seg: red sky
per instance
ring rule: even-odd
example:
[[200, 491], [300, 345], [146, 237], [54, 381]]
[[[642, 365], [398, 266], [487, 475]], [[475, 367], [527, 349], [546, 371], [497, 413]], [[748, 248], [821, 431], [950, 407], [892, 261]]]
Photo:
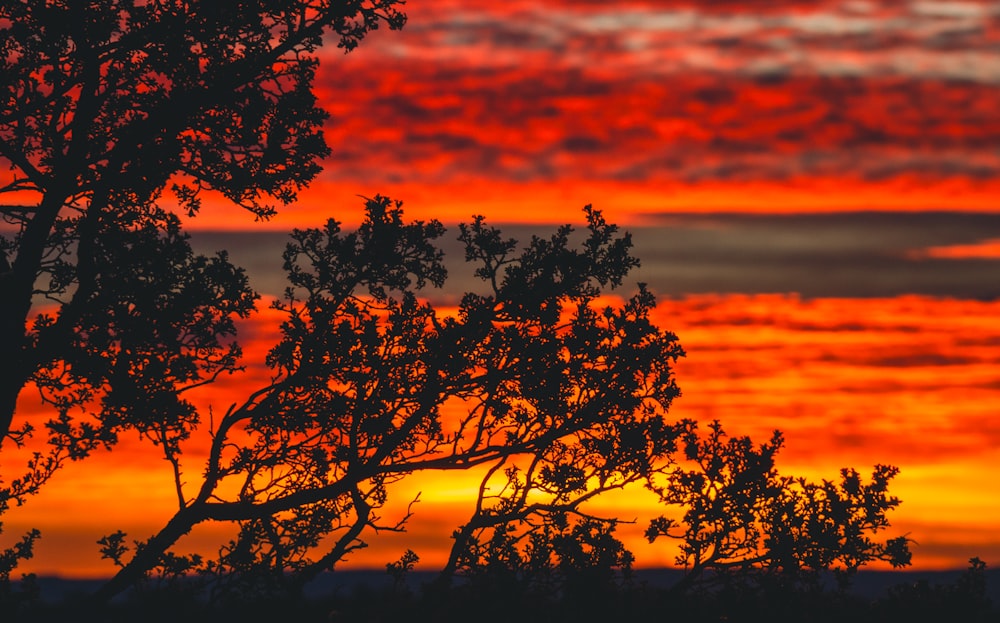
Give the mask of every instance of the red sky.
[[[410, 216], [456, 222], [478, 213], [508, 223], [580, 221], [580, 206], [591, 202], [618, 223], [664, 226], [666, 213], [814, 214], [820, 212], [891, 210], [904, 225], [912, 212], [1000, 212], [1000, 5], [984, 0], [718, 2], [551, 0], [412, 2], [406, 5], [410, 20], [403, 32], [378, 32], [350, 55], [325, 49], [319, 91], [331, 118], [325, 132], [334, 152], [319, 180], [270, 224], [260, 225], [213, 205], [190, 225], [200, 229], [281, 229], [318, 224], [331, 215], [351, 224], [361, 214], [361, 195], [387, 194], [405, 201]], [[657, 309], [662, 325], [677, 332], [689, 355], [677, 368], [683, 394], [671, 412], [678, 417], [720, 418], [732, 433], [760, 435], [781, 427], [788, 440], [780, 465], [792, 473], [833, 478], [840, 467], [892, 463], [903, 469], [893, 488], [904, 504], [892, 516], [893, 530], [914, 538], [915, 568], [962, 567], [972, 555], [1000, 565], [1000, 491], [992, 474], [1000, 463], [1000, 315], [995, 286], [984, 282], [976, 297], [912, 295], [867, 255], [851, 276], [867, 271], [872, 289], [850, 296], [817, 293], [799, 297], [803, 280], [825, 283], [861, 260], [857, 247], [824, 247], [825, 221], [793, 239], [816, 252], [797, 280], [767, 282], [767, 295], [752, 287], [763, 278], [750, 276], [720, 292], [675, 293]], [[111, 570], [97, 559], [95, 540], [119, 527], [145, 537], [167, 518], [173, 499], [168, 465], [128, 439], [115, 452], [63, 470], [40, 497], [5, 517], [4, 540], [33, 525], [46, 533], [26, 571], [98, 576]], [[467, 507], [467, 483], [459, 477], [432, 477], [406, 485], [406, 493], [424, 491], [410, 534], [377, 539], [353, 564], [382, 565], [412, 546], [432, 569]], [[955, 263], [918, 265], [988, 275], [998, 257], [996, 228], [949, 242], [915, 241], [905, 258]], [[605, 502], [639, 524], [624, 528], [641, 566], [668, 563], [673, 553], [641, 545], [642, 523], [661, 511], [640, 493], [627, 493]], [[671, 265], [670, 277], [744, 262], [728, 238], [715, 249], [647, 261], [644, 272]], [[204, 399], [218, 406], [254, 383], [251, 377], [228, 381]], [[760, 253], [773, 251], [779, 238], [749, 233], [745, 243]], [[259, 362], [270, 335], [257, 331], [247, 348], [249, 363]], [[772, 275], [798, 261], [791, 255], [760, 264]], [[211, 529], [192, 534], [191, 547], [212, 551]], [[199, 449], [191, 448], [189, 472], [198, 473]], [[862, 223], [847, 233], [864, 236]]]
[[[415, 211], [457, 221], [477, 210], [500, 219], [561, 221], [575, 216], [582, 203], [594, 203], [621, 221], [649, 212], [730, 210], [997, 209], [1000, 130], [1000, 9], [990, 1], [849, 1], [692, 3], [666, 0], [609, 4], [575, 0], [495, 2], [410, 2], [408, 26], [401, 32], [378, 31], [354, 54], [324, 50], [320, 94], [331, 115], [326, 137], [335, 151], [319, 181], [274, 223], [275, 227], [313, 223], [327, 214], [359, 214], [356, 194], [399, 196]], [[229, 219], [202, 218], [199, 227], [240, 226]]]

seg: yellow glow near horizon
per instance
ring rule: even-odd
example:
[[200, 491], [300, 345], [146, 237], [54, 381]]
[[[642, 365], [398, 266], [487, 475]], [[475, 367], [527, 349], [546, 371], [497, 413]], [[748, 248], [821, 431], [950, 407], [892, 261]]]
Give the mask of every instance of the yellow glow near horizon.
[[[683, 394], [670, 410], [669, 418], [720, 419], [731, 435], [749, 434], [761, 443], [775, 427], [785, 432], [786, 445], [778, 457], [780, 471], [815, 478], [836, 478], [840, 467], [854, 467], [866, 477], [875, 463], [894, 464], [902, 469], [891, 490], [904, 504], [889, 515], [893, 526], [886, 535], [907, 534], [914, 540], [914, 568], [962, 568], [969, 557], [979, 556], [994, 565], [1000, 558], [1000, 496], [991, 473], [1000, 460], [996, 405], [1000, 403], [1000, 367], [994, 346], [1000, 338], [1000, 303], [908, 296], [883, 299], [801, 299], [784, 295], [713, 295], [661, 301], [654, 314], [657, 323], [678, 333], [688, 354], [676, 367]], [[4, 543], [35, 525], [44, 531], [35, 558], [24, 564], [22, 571], [91, 578], [112, 572], [109, 563], [98, 561], [96, 539], [119, 528], [136, 538], [146, 538], [169, 518], [176, 505], [169, 466], [152, 447], [126, 435], [114, 450], [65, 467], [34, 499], [4, 516]], [[403, 516], [407, 504], [421, 493], [406, 534], [368, 535], [369, 548], [352, 554], [345, 567], [380, 567], [411, 547], [421, 556], [421, 568], [432, 569], [444, 562], [452, 533], [471, 513], [478, 481], [477, 473], [425, 473], [394, 485], [394, 496], [382, 513], [388, 524]], [[641, 534], [649, 520], [665, 511], [645, 489], [634, 488], [594, 500], [591, 509], [637, 523], [620, 525], [618, 534], [635, 553], [637, 567], [670, 564], [675, 554], [672, 544], [661, 540], [650, 547]], [[266, 369], [251, 366], [242, 377], [227, 377], [196, 397], [204, 411], [212, 404], [217, 413], [266, 380]], [[276, 318], [269, 312], [245, 327], [247, 362], [262, 361]], [[206, 524], [179, 545], [209, 555], [216, 551], [228, 528]], [[202, 427], [184, 458], [189, 492], [197, 485], [206, 441]], [[44, 417], [25, 395], [21, 415]], [[5, 450], [5, 469], [14, 469], [16, 455]]]

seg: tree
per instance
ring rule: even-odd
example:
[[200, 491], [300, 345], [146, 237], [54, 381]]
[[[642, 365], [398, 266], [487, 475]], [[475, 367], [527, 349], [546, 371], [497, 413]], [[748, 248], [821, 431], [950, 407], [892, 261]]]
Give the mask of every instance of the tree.
[[[575, 315], [547, 331], [554, 340], [566, 333], [575, 365], [570, 384], [563, 380], [550, 391], [564, 402], [551, 411], [573, 418], [582, 398], [594, 401], [604, 413], [599, 429], [588, 427], [552, 442], [530, 455], [504, 455], [489, 467], [480, 484], [471, 519], [453, 534], [454, 542], [438, 581], [446, 586], [454, 575], [518, 582], [526, 588], [539, 584], [564, 584], [583, 567], [596, 566], [606, 571], [623, 563], [627, 554], [616, 540], [617, 547], [594, 548], [590, 558], [565, 547], [595, 533], [609, 535], [618, 519], [596, 517], [581, 509], [586, 502], [607, 491], [646, 481], [670, 465], [683, 425], [670, 425], [662, 417], [679, 392], [670, 367], [683, 353], [675, 335], [661, 330], [647, 320], [655, 304], [653, 296], [640, 284], [639, 292], [620, 309], [597, 309], [590, 304], [578, 306]], [[621, 381], [630, 377], [640, 382], [633, 389]]]
[[[290, 288], [274, 307], [284, 315], [280, 340], [267, 357], [274, 379], [228, 410], [215, 426], [203, 481], [191, 497], [175, 473], [179, 510], [160, 532], [128, 552], [121, 532], [106, 538], [103, 553], [122, 567], [98, 595], [108, 598], [159, 567], [176, 568], [178, 561], [211, 577], [216, 590], [256, 595], [293, 590], [364, 545], [368, 531], [403, 529], [409, 514], [388, 522], [379, 515], [392, 484], [414, 473], [524, 462], [533, 489], [555, 498], [547, 507], [516, 502], [520, 519], [569, 508], [597, 492], [636, 480], [667, 460], [675, 435], [662, 419], [677, 390], [669, 363], [681, 353], [674, 336], [650, 324], [651, 296], [643, 289], [620, 308], [595, 306], [605, 287], [618, 285], [635, 261], [629, 254], [630, 241], [588, 206], [586, 235], [576, 244], [572, 228], [563, 226], [550, 239], [533, 238], [523, 249], [479, 218], [460, 231], [467, 258], [484, 284], [484, 293], [466, 293], [456, 313], [442, 313], [417, 297], [421, 288], [445, 283], [442, 253], [433, 243], [445, 231], [437, 221], [404, 223], [400, 205], [379, 196], [367, 202], [367, 218], [356, 232], [345, 233], [334, 220], [321, 229], [295, 230], [284, 257]], [[170, 554], [170, 548], [195, 525], [207, 521], [234, 522], [239, 533], [215, 561]], [[183, 431], [171, 429], [160, 444], [179, 448]], [[446, 416], [443, 406], [461, 403], [461, 415]]]
[[[132, 430], [157, 445], [176, 470], [180, 443], [199, 422], [199, 415], [185, 396], [187, 391], [237, 369], [241, 350], [233, 339], [236, 318], [248, 316], [257, 297], [249, 288], [244, 273], [230, 264], [224, 253], [210, 258], [194, 254], [175, 217], [155, 209], [146, 214], [133, 214], [130, 223], [119, 217], [116, 228], [105, 224], [103, 235], [92, 243], [90, 262], [95, 293], [73, 312], [76, 317], [70, 332], [59, 321], [65, 318], [43, 309], [32, 322], [30, 347], [37, 363], [29, 382], [55, 415], [44, 424], [46, 451], [35, 450], [27, 466], [0, 491], [0, 514], [13, 502], [20, 505], [68, 461], [81, 459], [98, 447], [112, 447], [121, 431]], [[47, 295], [58, 301], [72, 286], [73, 268], [62, 269], [62, 258], [53, 259]], [[8, 575], [17, 559], [31, 556], [31, 548], [22, 546], [7, 553], [14, 556], [4, 575]], [[20, 445], [34, 432], [29, 421], [11, 436]], [[73, 305], [72, 301], [55, 307], [58, 313]], [[28, 537], [30, 543], [40, 535], [34, 530]]]
[[[688, 423], [668, 424], [662, 416], [679, 392], [672, 374], [672, 365], [684, 353], [674, 334], [663, 331], [647, 320], [656, 300], [641, 284], [638, 293], [619, 310], [580, 305], [574, 316], [549, 329], [548, 334], [556, 341], [565, 332], [574, 361], [573, 382], [553, 386], [551, 393], [562, 401], [552, 412], [573, 415], [583, 397], [594, 401], [605, 412], [600, 431], [585, 428], [573, 435], [553, 440], [550, 445], [529, 456], [505, 455], [489, 467], [480, 484], [472, 518], [453, 535], [455, 541], [440, 578], [445, 584], [456, 571], [469, 575], [498, 565], [517, 575], [519, 567], [526, 566], [526, 581], [546, 573], [553, 549], [540, 543], [551, 543], [551, 526], [558, 524], [569, 530], [567, 516], [574, 516], [591, 529], [615, 524], [616, 518], [597, 518], [580, 509], [586, 502], [605, 492], [645, 482], [672, 465], [676, 444]], [[622, 384], [621, 379], [631, 377], [640, 381], [634, 389]], [[503, 551], [508, 551], [505, 564], [493, 559]], [[528, 543], [525, 554], [520, 544]]]
[[833, 571], [843, 586], [858, 568], [873, 561], [887, 561], [894, 567], [909, 565], [910, 557], [906, 536], [880, 542], [871, 537], [890, 525], [885, 514], [900, 504], [899, 499], [888, 494], [888, 483], [899, 471], [894, 467], [877, 465], [868, 484], [852, 469], [841, 469], [839, 482], [824, 480], [818, 483], [778, 474], [774, 460], [784, 441], [778, 430], [768, 442], [755, 447], [749, 437], [728, 438], [718, 420], [702, 438], [694, 427], [684, 434], [683, 445], [688, 468], [679, 465], [668, 472], [664, 481], [650, 484], [665, 504], [684, 509], [681, 521], [661, 516], [653, 521], [645, 533], [650, 543], [663, 536], [679, 539], [681, 549], [676, 561], [687, 570], [684, 579], [676, 586], [677, 590], [718, 585], [759, 587], [768, 583], [786, 588], [814, 585], [820, 571]]
[[[95, 2], [7, 2], [0, 6], [0, 160], [6, 170], [0, 176], [0, 292], [0, 443], [22, 444], [38, 432], [29, 425], [14, 426], [16, 403], [25, 386], [36, 386], [58, 415], [46, 425], [49, 448], [35, 455], [21, 474], [0, 489], [0, 513], [34, 491], [66, 460], [83, 458], [95, 447], [110, 445], [123, 426], [137, 426], [142, 435], [156, 435], [142, 412], [153, 401], [175, 411], [173, 426], [183, 430], [194, 416], [164, 386], [145, 384], [163, 371], [167, 387], [177, 379], [196, 384], [233, 369], [238, 352], [223, 343], [231, 333], [232, 318], [247, 314], [250, 296], [241, 275], [223, 256], [196, 259], [187, 248], [176, 219], [160, 207], [167, 197], [188, 215], [196, 213], [206, 192], [215, 192], [264, 219], [274, 212], [273, 203], [287, 204], [320, 170], [319, 160], [330, 152], [320, 132], [325, 116], [311, 90], [318, 62], [314, 53], [329, 34], [348, 52], [381, 23], [397, 29], [406, 21], [395, 0], [203, 1], [102, 0]], [[156, 318], [148, 306], [158, 298], [180, 304], [173, 318]], [[140, 284], [123, 268], [134, 262], [147, 263]], [[140, 302], [119, 279], [124, 278], [148, 297]], [[30, 547], [6, 552], [16, 558], [30, 554]], [[173, 262], [151, 265], [160, 251]], [[113, 328], [94, 321], [111, 315]], [[195, 293], [198, 278], [207, 288]]]
[[1, 180], [0, 193], [28, 203], [0, 205], [4, 220], [15, 229], [0, 240], [9, 268], [0, 275], [0, 333], [5, 350], [0, 377], [0, 438], [9, 436], [17, 396], [43, 363], [35, 344], [41, 340], [54, 350], [65, 340], [40, 338], [28, 319], [34, 296], [55, 299], [60, 308], [52, 323], [62, 338], [76, 330], [79, 318], [94, 309], [94, 298], [101, 298], [96, 246], [106, 234], [116, 235], [155, 208], [169, 186], [182, 210], [197, 213], [204, 191], [215, 191], [264, 219], [274, 211], [267, 199], [287, 204], [320, 171], [318, 160], [329, 153], [320, 133], [325, 113], [317, 107], [311, 89], [318, 62], [314, 55], [326, 32], [333, 32], [340, 46], [349, 50], [382, 21], [397, 29], [405, 21], [394, 0], [360, 0], [276, 2], [139, 2], [108, 0], [99, 2], [7, 3], [0, 10], [0, 156], [11, 171]]

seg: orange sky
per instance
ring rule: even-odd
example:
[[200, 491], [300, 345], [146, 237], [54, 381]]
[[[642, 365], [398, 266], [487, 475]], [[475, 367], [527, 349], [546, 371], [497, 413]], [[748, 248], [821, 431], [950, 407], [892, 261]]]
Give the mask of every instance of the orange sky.
[[284, 209], [268, 223], [253, 223], [252, 216], [221, 205], [206, 209], [205, 213], [187, 221], [189, 228], [211, 230], [244, 230], [248, 229], [286, 231], [294, 227], [314, 227], [332, 217], [350, 226], [361, 221], [364, 196], [385, 195], [403, 200], [407, 214], [414, 218], [436, 218], [450, 224], [469, 221], [473, 215], [484, 214], [493, 222], [560, 224], [579, 220], [582, 206], [589, 204], [602, 210], [609, 220], [625, 225], [642, 224], [666, 212], [695, 213], [733, 212], [762, 213], [846, 212], [875, 210], [901, 212], [940, 210], [943, 206], [956, 211], [997, 213], [997, 199], [1000, 195], [1000, 180], [979, 182], [957, 179], [929, 183], [910, 178], [899, 178], [881, 182], [864, 182], [848, 179], [805, 179], [792, 182], [712, 182], [701, 184], [684, 184], [672, 182], [622, 182], [598, 180], [565, 180], [557, 184], [478, 180], [436, 184], [383, 182], [352, 185], [319, 181], [303, 192], [298, 203]]
[[[788, 443], [778, 459], [781, 470], [814, 478], [834, 478], [841, 467], [852, 466], [864, 473], [877, 463], [890, 463], [903, 470], [891, 488], [905, 503], [891, 514], [891, 535], [908, 534], [914, 541], [914, 568], [923, 569], [962, 567], [970, 556], [1000, 561], [997, 533], [1000, 499], [993, 472], [1000, 459], [1000, 428], [995, 406], [1000, 404], [999, 303], [912, 297], [882, 299], [820, 299], [804, 301], [793, 295], [702, 295], [662, 301], [655, 320], [678, 333], [688, 354], [676, 368], [683, 394], [671, 411], [673, 418], [721, 419], [731, 434], [749, 434], [762, 440], [776, 427], [785, 432]], [[103, 453], [60, 472], [39, 496], [5, 517], [6, 536], [36, 526], [44, 530], [36, 557], [24, 566], [25, 571], [93, 576], [111, 571], [97, 556], [96, 539], [119, 528], [144, 538], [167, 520], [175, 502], [169, 467], [150, 445], [126, 437], [111, 454]], [[403, 482], [384, 517], [400, 512], [418, 491], [422, 498], [407, 534], [370, 537], [371, 548], [352, 557], [351, 565], [379, 567], [409, 547], [415, 549], [429, 570], [442, 563], [451, 533], [471, 511], [473, 476], [428, 474]], [[610, 496], [593, 507], [638, 523], [620, 528], [641, 567], [670, 563], [674, 553], [666, 543], [647, 546], [640, 535], [649, 519], [663, 512], [648, 493], [637, 490]], [[199, 395], [199, 405], [220, 411], [266, 379], [266, 370], [256, 367], [242, 377], [226, 379]], [[210, 554], [227, 528], [207, 525], [193, 532], [184, 545]], [[260, 361], [272, 335], [264, 325], [246, 331], [247, 361]], [[204, 433], [190, 442], [184, 463], [193, 487], [208, 445]], [[34, 411], [28, 395], [22, 402], [22, 414]]]
[[[408, 217], [458, 222], [483, 213], [495, 222], [579, 222], [583, 204], [595, 204], [613, 222], [636, 225], [663, 222], [663, 214], [736, 212], [807, 214], [877, 210], [897, 213], [900, 224], [913, 212], [1000, 212], [1000, 10], [989, 0], [868, 3], [832, 0], [750, 3], [635, 0], [614, 5], [591, 0], [489, 2], [485, 0], [439, 0], [406, 5], [411, 20], [403, 32], [378, 32], [350, 55], [325, 49], [318, 90], [331, 116], [325, 134], [334, 152], [319, 178], [271, 222], [262, 224], [210, 201], [191, 229], [253, 230], [316, 226], [331, 215], [351, 225], [361, 217], [362, 195], [386, 194], [404, 201]], [[663, 327], [676, 331], [689, 355], [677, 368], [684, 395], [675, 403], [674, 417], [720, 418], [731, 433], [764, 436], [775, 426], [787, 433], [781, 468], [812, 477], [834, 477], [840, 467], [892, 463], [903, 470], [892, 486], [904, 504], [890, 516], [892, 532], [913, 538], [915, 568], [963, 567], [971, 555], [1000, 566], [1000, 490], [992, 473], [1000, 462], [1000, 302], [910, 295], [804, 299], [788, 287], [771, 294], [698, 294], [662, 301], [657, 313]], [[118, 449], [64, 469], [36, 499], [4, 516], [3, 544], [32, 526], [44, 530], [36, 555], [22, 570], [76, 576], [106, 575], [112, 569], [98, 560], [96, 539], [121, 527], [140, 538], [154, 532], [170, 514], [174, 500], [168, 464], [132, 439], [124, 439]], [[351, 564], [382, 566], [411, 546], [432, 569], [468, 507], [468, 478], [431, 476], [404, 483], [399, 500], [423, 492], [409, 533], [376, 538]], [[669, 563], [674, 555], [663, 543], [647, 547], [640, 534], [658, 510], [642, 492], [628, 492], [600, 502], [637, 524], [621, 528], [641, 567]], [[998, 232], [982, 231], [982, 239], [911, 250], [913, 260], [996, 260]], [[203, 394], [203, 403], [223, 407], [263, 379], [253, 368], [245, 378], [226, 378]], [[259, 362], [272, 339], [266, 324], [247, 325], [247, 362]], [[205, 526], [188, 537], [188, 547], [211, 553], [220, 534]], [[844, 250], [811, 278], [822, 281], [858, 257]], [[40, 418], [26, 391], [19, 416]], [[188, 455], [190, 474], [199, 472], [197, 438]], [[14, 472], [14, 454], [4, 447], [3, 473]]]

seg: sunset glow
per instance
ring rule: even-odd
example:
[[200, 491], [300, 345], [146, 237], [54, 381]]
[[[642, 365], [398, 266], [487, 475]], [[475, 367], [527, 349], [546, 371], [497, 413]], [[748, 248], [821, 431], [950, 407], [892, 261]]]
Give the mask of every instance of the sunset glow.
[[[333, 46], [321, 49], [316, 92], [329, 115], [323, 133], [333, 152], [318, 177], [266, 223], [208, 193], [201, 214], [181, 218], [201, 254], [227, 247], [263, 297], [255, 316], [239, 326], [246, 370], [190, 392], [203, 422], [184, 448], [183, 469], [193, 492], [209, 448], [210, 421], [272, 378], [263, 360], [278, 338], [279, 313], [267, 306], [284, 288], [279, 231], [319, 226], [332, 217], [351, 227], [362, 220], [364, 197], [382, 195], [403, 201], [406, 219], [438, 219], [450, 227], [445, 239], [455, 282], [420, 293], [447, 314], [475, 279], [454, 269], [461, 264], [454, 224], [484, 214], [491, 224], [511, 225], [522, 239], [553, 224], [582, 223], [581, 207], [592, 203], [610, 221], [635, 230], [635, 254], [643, 263], [608, 300], [622, 300], [642, 281], [659, 297], [654, 321], [677, 334], [687, 354], [675, 368], [681, 392], [667, 419], [721, 420], [727, 432], [764, 442], [775, 428], [785, 432], [786, 445], [778, 457], [781, 472], [830, 480], [845, 466], [867, 475], [877, 463], [901, 468], [890, 490], [902, 500], [887, 535], [912, 538], [914, 569], [962, 569], [973, 555], [1000, 566], [1000, 238], [1000, 7], [994, 0], [710, 2], [631, 0], [613, 4], [596, 0], [435, 0], [405, 4], [409, 20], [402, 32], [377, 31], [348, 55]], [[139, 540], [161, 528], [178, 507], [170, 468], [157, 447], [129, 432], [114, 449], [68, 465], [39, 494], [3, 516], [3, 546], [36, 526], [44, 536], [19, 571], [73, 577], [106, 577], [115, 570], [98, 556], [97, 539], [120, 528]], [[349, 556], [349, 568], [382, 568], [409, 548], [420, 554], [420, 569], [435, 570], [445, 561], [453, 532], [472, 512], [479, 472], [419, 474], [397, 485], [383, 515], [397, 518], [420, 495], [406, 533], [363, 535], [369, 547]], [[618, 531], [641, 567], [672, 565], [673, 545], [642, 538], [649, 520], [664, 512], [650, 491], [629, 488], [598, 499], [591, 508], [626, 521]], [[180, 542], [180, 549], [213, 555], [232, 527], [203, 524]], [[42, 426], [52, 415], [29, 386], [21, 392], [16, 418]], [[17, 477], [33, 448], [3, 447], [3, 478]]]
[[912, 252], [916, 257], [962, 259], [974, 258], [991, 259], [1000, 258], [1000, 240], [990, 239], [975, 244], [942, 246]]
[[[764, 441], [775, 427], [785, 432], [787, 443], [778, 460], [782, 471], [817, 479], [834, 477], [842, 466], [868, 473], [877, 462], [902, 468], [893, 490], [904, 502], [891, 516], [893, 534], [908, 534], [914, 541], [914, 567], [921, 569], [961, 567], [971, 555], [991, 560], [1000, 556], [996, 535], [1000, 505], [991, 468], [1000, 461], [1000, 428], [995, 405], [1000, 404], [1000, 360], [998, 356], [1000, 303], [909, 297], [885, 299], [822, 299], [806, 301], [792, 295], [746, 296], [694, 296], [660, 302], [655, 318], [661, 325], [677, 332], [688, 354], [676, 367], [683, 394], [669, 414], [674, 418], [720, 419], [730, 433]], [[60, 473], [42, 494], [12, 515], [5, 528], [15, 532], [38, 525], [46, 535], [25, 570], [91, 576], [107, 575], [110, 567], [97, 559], [95, 540], [119, 527], [143, 539], [171, 515], [175, 502], [169, 467], [152, 445], [126, 436], [112, 453], [103, 453]], [[402, 514], [408, 502], [420, 494], [414, 518], [406, 534], [371, 537], [369, 548], [351, 557], [351, 565], [379, 567], [409, 547], [417, 550], [428, 569], [443, 563], [452, 532], [470, 512], [477, 474], [431, 474], [403, 481], [385, 515]], [[613, 494], [593, 507], [637, 522], [620, 528], [641, 567], [670, 564], [675, 553], [667, 542], [646, 545], [641, 533], [650, 519], [664, 511], [649, 493], [639, 489]], [[267, 370], [254, 365], [243, 376], [224, 379], [197, 397], [203, 413], [220, 412], [266, 381]], [[277, 318], [265, 316], [244, 329], [247, 362], [261, 362]], [[184, 464], [193, 487], [209, 444], [203, 430], [186, 447]], [[211, 554], [227, 528], [205, 524], [183, 543]], [[23, 412], [32, 410], [30, 395], [24, 398]], [[61, 519], [70, 514], [79, 519], [69, 526]]]
[[[322, 105], [332, 114], [324, 129], [333, 153], [319, 179], [265, 228], [315, 225], [331, 215], [347, 222], [359, 218], [357, 195], [383, 194], [405, 200], [412, 216], [456, 222], [481, 213], [500, 221], [561, 223], [576, 217], [580, 206], [591, 202], [621, 223], [659, 212], [726, 211], [794, 212], [860, 210], [930, 210], [997, 211], [1000, 192], [1000, 117], [999, 9], [990, 1], [863, 3], [834, 0], [770, 3], [692, 3], [679, 0], [635, 1], [615, 4], [568, 0], [544, 3], [527, 0], [501, 3], [478, 1], [407, 4], [409, 22], [402, 32], [375, 32], [356, 55], [325, 49], [320, 82]], [[191, 222], [192, 227], [210, 229], [251, 227], [228, 210], [212, 211]]]
[[270, 222], [254, 223], [253, 216], [215, 202], [205, 202], [211, 209], [187, 222], [191, 230], [259, 230], [286, 231], [294, 227], [316, 227], [332, 217], [348, 225], [356, 225], [362, 216], [360, 195], [369, 197], [380, 194], [403, 200], [409, 216], [425, 219], [435, 218], [450, 224], [467, 221], [475, 214], [484, 214], [495, 222], [558, 224], [578, 221], [582, 205], [592, 204], [602, 209], [608, 218], [624, 225], [640, 224], [669, 212], [713, 214], [719, 212], [772, 213], [785, 214], [850, 212], [874, 210], [904, 213], [943, 209], [974, 212], [995, 213], [1000, 192], [1000, 181], [949, 180], [925, 183], [910, 176], [872, 184], [851, 179], [805, 179], [782, 182], [711, 182], [688, 184], [666, 181], [621, 182], [612, 180], [568, 179], [555, 182], [520, 183], [504, 180], [468, 179], [436, 184], [412, 182], [328, 182], [322, 179], [301, 194], [299, 202], [280, 211]]

